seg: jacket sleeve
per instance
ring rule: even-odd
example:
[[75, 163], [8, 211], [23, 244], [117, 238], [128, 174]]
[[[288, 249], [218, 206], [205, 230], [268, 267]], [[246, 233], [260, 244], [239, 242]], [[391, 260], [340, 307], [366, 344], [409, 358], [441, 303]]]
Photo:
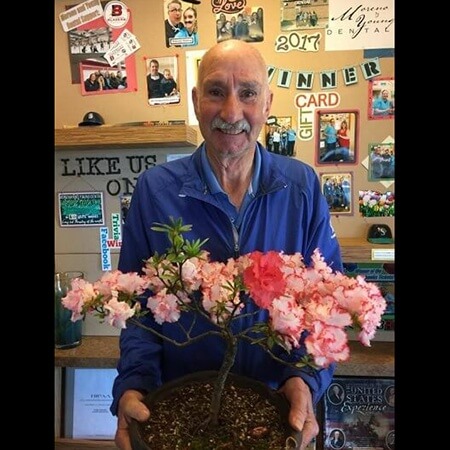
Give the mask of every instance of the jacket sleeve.
[[[113, 401], [110, 408], [113, 415], [117, 415], [118, 405], [121, 396], [126, 390], [131, 389], [147, 391], [153, 387], [155, 388], [161, 385], [161, 372], [160, 363], [161, 345], [155, 335], [136, 325], [128, 324], [126, 328], [121, 331], [120, 340], [120, 359], [117, 367], [118, 373], [113, 384]], [[142, 320], [149, 326], [154, 326], [149, 317]]]
[[[120, 359], [117, 367], [118, 373], [113, 385], [113, 401], [110, 408], [112, 414], [117, 415], [118, 403], [121, 396], [127, 389], [146, 390], [153, 386], [159, 386], [161, 382], [161, 373], [160, 364], [161, 344], [155, 335], [140, 327], [132, 324], [127, 324], [127, 328], [121, 330], [119, 341], [120, 349]], [[145, 195], [142, 195], [142, 189], [145, 189], [145, 183], [140, 183], [140, 178], [138, 180], [126, 218], [123, 230], [123, 238], [118, 267], [120, 271], [127, 272], [133, 271], [140, 273], [145, 259], [150, 256], [152, 251], [149, 244], [148, 235], [151, 226], [146, 224], [141, 211], [145, 206], [144, 201]], [[141, 321], [148, 326], [157, 326], [151, 317], [147, 316]]]

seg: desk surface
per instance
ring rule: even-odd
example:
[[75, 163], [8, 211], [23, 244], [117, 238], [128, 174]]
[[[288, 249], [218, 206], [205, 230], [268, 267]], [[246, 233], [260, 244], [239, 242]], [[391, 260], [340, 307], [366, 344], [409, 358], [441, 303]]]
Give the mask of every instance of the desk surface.
[[[81, 345], [71, 349], [55, 349], [55, 366], [62, 367], [82, 367], [105, 368], [115, 368], [119, 358], [119, 336], [83, 336]], [[350, 341], [350, 359], [343, 363], [339, 363], [336, 370], [335, 375], [344, 376], [365, 376], [394, 377], [394, 342], [372, 342], [372, 347], [364, 347], [359, 342]]]

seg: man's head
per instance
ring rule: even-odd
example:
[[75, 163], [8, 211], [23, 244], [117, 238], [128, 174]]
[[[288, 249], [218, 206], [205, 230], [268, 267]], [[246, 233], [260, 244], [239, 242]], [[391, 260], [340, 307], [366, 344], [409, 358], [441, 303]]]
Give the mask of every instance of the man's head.
[[159, 62], [157, 61], [158, 60], [152, 59], [149, 64], [150, 72], [153, 75], [157, 75], [159, 70]]
[[200, 129], [205, 140], [207, 150], [222, 156], [240, 156], [248, 150], [253, 151], [255, 147], [257, 138], [269, 115], [273, 95], [269, 88], [266, 64], [260, 52], [251, 44], [238, 40], [227, 40], [215, 45], [207, 51], [203, 57], [198, 71], [197, 86], [193, 88], [192, 96], [194, 108], [199, 124]]
[[382, 89], [381, 95], [382, 93], [382, 97], [384, 100], [388, 99], [389, 95], [389, 91], [385, 89], [383, 91]]
[[168, 16], [169, 20], [173, 25], [177, 25], [181, 21], [182, 13], [182, 4], [180, 0], [171, 0], [173, 1], [169, 2], [167, 6], [168, 10]]

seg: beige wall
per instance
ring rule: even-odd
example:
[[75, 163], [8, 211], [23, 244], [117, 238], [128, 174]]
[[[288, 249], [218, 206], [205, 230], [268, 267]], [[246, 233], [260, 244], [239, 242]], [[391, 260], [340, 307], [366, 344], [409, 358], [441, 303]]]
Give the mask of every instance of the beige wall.
[[[261, 6], [264, 10], [264, 42], [252, 44], [260, 49], [269, 65], [294, 71], [312, 71], [317, 74], [312, 92], [320, 92], [320, 87], [317, 75], [320, 71], [334, 69], [338, 70], [338, 85], [336, 90], [340, 96], [339, 110], [358, 110], [360, 119], [359, 136], [359, 157], [356, 165], [336, 165], [315, 166], [315, 138], [307, 142], [296, 140], [296, 157], [312, 165], [319, 172], [353, 171], [353, 216], [333, 216], [333, 223], [339, 237], [364, 237], [371, 223], [387, 223], [394, 230], [394, 218], [362, 218], [358, 212], [358, 189], [387, 190], [381, 183], [368, 181], [367, 171], [360, 163], [368, 154], [368, 144], [382, 141], [388, 136], [394, 137], [394, 120], [368, 120], [368, 84], [359, 70], [359, 65], [364, 62], [363, 50], [325, 52], [325, 37], [323, 31], [319, 52], [292, 51], [285, 53], [276, 52], [274, 44], [280, 32], [280, 2], [276, 0], [257, 0], [247, 3], [251, 6]], [[98, 111], [108, 124], [117, 123], [154, 120], [188, 119], [187, 95], [177, 106], [150, 107], [147, 103], [146, 80], [144, 57], [178, 55], [180, 91], [186, 92], [185, 57], [186, 50], [182, 48], [166, 48], [164, 40], [163, 2], [159, 0], [125, 0], [132, 12], [133, 31], [142, 47], [136, 54], [137, 91], [123, 94], [81, 96], [80, 84], [71, 84], [68, 44], [68, 39], [59, 22], [58, 14], [64, 10], [66, 5], [78, 3], [60, 0], [55, 0], [55, 128], [77, 125], [87, 111]], [[82, 228], [61, 230], [55, 216], [56, 270], [81, 269], [87, 271], [87, 277], [91, 279], [98, 276], [100, 259], [98, 241], [98, 229], [88, 230]], [[272, 113], [277, 116], [291, 116], [295, 125], [297, 121], [298, 110], [294, 103], [295, 96], [302, 91], [296, 91], [294, 78], [289, 89], [276, 87], [276, 74], [271, 84], [274, 95]], [[201, 4], [196, 6], [198, 13], [200, 45], [190, 50], [204, 50], [216, 43], [215, 26], [215, 17], [212, 12], [210, 0], [203, 0]], [[359, 83], [346, 87], [343, 82], [340, 70], [348, 66], [357, 66]], [[380, 58], [382, 77], [394, 76], [394, 58]], [[67, 180], [60, 179], [60, 160], [62, 153], [57, 151], [55, 160], [57, 188], [64, 190]], [[117, 210], [117, 199], [106, 195], [106, 217]], [[77, 185], [72, 185], [67, 190], [91, 190], [80, 179]], [[111, 150], [124, 157], [129, 150]], [[167, 150], [155, 149], [161, 159]], [[72, 157], [85, 152], [69, 151]], [[395, 192], [395, 184], [388, 188]], [[113, 264], [118, 259], [113, 254]]]

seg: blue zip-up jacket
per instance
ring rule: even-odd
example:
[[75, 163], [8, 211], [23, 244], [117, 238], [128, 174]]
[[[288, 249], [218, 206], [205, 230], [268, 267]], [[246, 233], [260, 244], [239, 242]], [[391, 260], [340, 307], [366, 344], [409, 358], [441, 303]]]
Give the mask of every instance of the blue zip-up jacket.
[[[192, 224], [192, 230], [184, 235], [189, 240], [210, 238], [203, 248], [209, 251], [211, 259], [220, 261], [256, 250], [263, 251], [275, 250], [287, 253], [301, 252], [307, 265], [314, 250], [319, 248], [326, 261], [337, 271], [343, 271], [339, 245], [331, 225], [329, 211], [316, 174], [311, 167], [295, 159], [271, 153], [258, 144], [261, 157], [261, 167], [257, 192], [247, 207], [238, 233], [216, 197], [209, 192], [201, 164], [201, 146], [189, 157], [172, 161], [147, 170], [138, 178], [124, 227], [119, 269], [125, 272], [132, 271], [140, 272], [144, 261], [155, 252], [164, 253], [169, 245], [166, 234], [150, 230], [154, 222], [169, 223], [169, 217], [182, 218], [184, 224]], [[116, 415], [120, 397], [127, 388], [149, 391], [168, 381], [192, 372], [219, 369], [224, 356], [224, 343], [218, 336], [209, 336], [183, 347], [163, 341], [150, 332], [131, 324], [121, 331], [118, 373], [113, 386], [113, 401], [110, 411]], [[310, 387], [315, 404], [330, 383], [334, 372], [334, 365], [318, 371], [292, 368], [275, 361], [258, 346], [241, 339], [232, 371], [264, 382], [276, 390], [291, 376], [300, 376]], [[178, 323], [157, 325], [149, 314], [143, 319], [144, 323], [181, 342], [185, 340]], [[240, 329], [248, 327], [251, 321], [259, 322], [267, 319], [267, 311], [259, 311], [251, 319], [249, 315], [234, 325]], [[197, 318], [195, 335], [211, 328], [210, 324]], [[192, 320], [190, 313], [182, 313], [179, 323], [188, 328]], [[287, 359], [304, 354], [306, 349], [302, 346], [288, 355], [281, 356]], [[257, 309], [251, 301], [247, 311]]]

